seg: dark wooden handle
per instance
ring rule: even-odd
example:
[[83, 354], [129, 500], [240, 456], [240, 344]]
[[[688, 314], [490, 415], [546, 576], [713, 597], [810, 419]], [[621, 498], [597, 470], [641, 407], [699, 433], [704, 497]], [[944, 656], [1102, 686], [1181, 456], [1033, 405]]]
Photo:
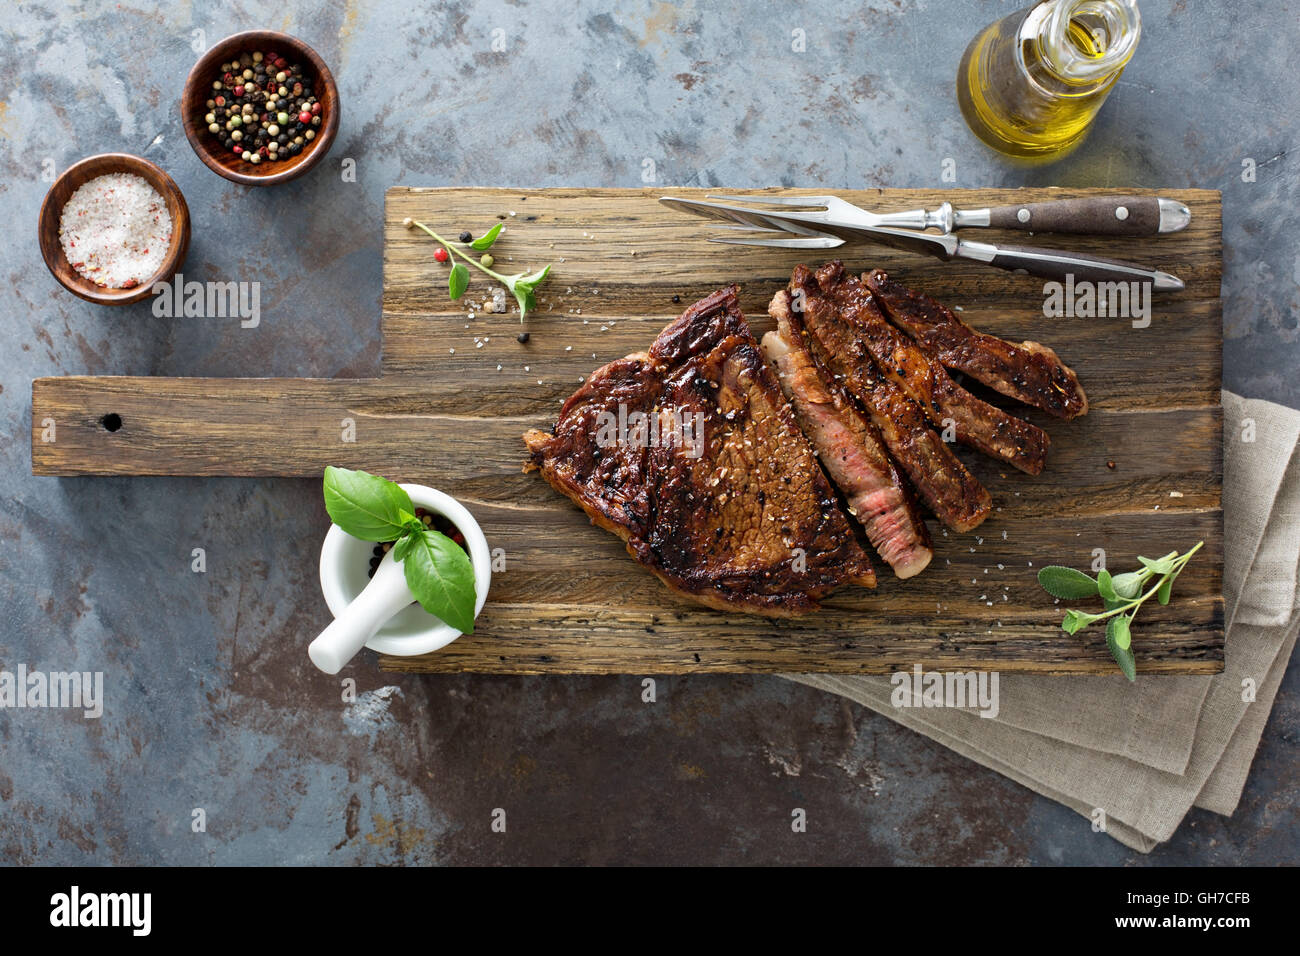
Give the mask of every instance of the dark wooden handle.
[[1025, 231], [1099, 235], [1143, 236], [1157, 235], [1160, 224], [1159, 198], [1132, 196], [1098, 196], [1093, 197], [992, 207], [990, 213], [990, 227]]

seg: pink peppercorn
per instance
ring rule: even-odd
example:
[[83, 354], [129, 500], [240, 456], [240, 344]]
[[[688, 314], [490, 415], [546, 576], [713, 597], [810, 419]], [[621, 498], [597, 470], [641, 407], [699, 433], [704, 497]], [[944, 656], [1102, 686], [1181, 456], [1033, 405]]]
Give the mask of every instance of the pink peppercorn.
[[243, 97], [246, 88], [242, 85], [235, 86], [233, 91], [236, 97]]
[[299, 122], [306, 124], [310, 123], [312, 118], [312, 113], [306, 110], [299, 113], [298, 118]]
[[449, 258], [449, 254], [445, 248], [439, 247], [433, 253], [435, 260], [441, 263], [447, 262]]

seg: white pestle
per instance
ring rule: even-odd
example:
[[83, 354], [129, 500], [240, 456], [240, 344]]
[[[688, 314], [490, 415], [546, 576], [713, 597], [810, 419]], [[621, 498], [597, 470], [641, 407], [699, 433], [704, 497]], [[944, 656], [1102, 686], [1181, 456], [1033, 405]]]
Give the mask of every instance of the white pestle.
[[388, 620], [411, 603], [415, 599], [406, 583], [402, 564], [394, 560], [391, 548], [381, 560], [370, 583], [346, 608], [308, 647], [308, 654], [313, 663], [327, 674], [336, 674], [355, 656]]
[[[391, 550], [383, 556], [368, 584], [363, 577], [375, 543], [351, 537], [337, 526], [330, 526], [321, 549], [320, 576], [322, 591], [335, 620], [309, 645], [308, 654], [314, 664], [328, 674], [337, 674], [364, 645], [379, 653], [406, 656], [435, 652], [461, 636], [460, 631], [419, 607], [406, 584], [402, 564], [394, 560]], [[454, 498], [422, 484], [401, 484], [416, 507], [447, 518], [463, 535], [475, 577], [475, 618], [483, 608], [490, 588], [493, 561], [485, 535], [471, 513]]]

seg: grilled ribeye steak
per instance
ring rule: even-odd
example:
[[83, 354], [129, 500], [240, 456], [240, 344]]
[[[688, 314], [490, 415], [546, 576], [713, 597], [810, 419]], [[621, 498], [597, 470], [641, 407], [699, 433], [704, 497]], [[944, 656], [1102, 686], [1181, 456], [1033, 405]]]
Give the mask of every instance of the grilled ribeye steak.
[[945, 525], [962, 532], [978, 526], [991, 512], [991, 497], [937, 434], [930, 430], [926, 414], [908, 394], [878, 368], [869, 348], [856, 331], [861, 323], [855, 313], [874, 306], [868, 291], [856, 277], [828, 276], [825, 288], [813, 271], [802, 265], [795, 268], [789, 287], [794, 323], [806, 332], [811, 354], [824, 377], [836, 380], [856, 400], [879, 431], [893, 459], [905, 473], [920, 498]]
[[952, 438], [1034, 476], [1044, 468], [1050, 440], [1044, 431], [981, 400], [954, 383], [942, 365], [886, 320], [866, 286], [856, 279], [846, 278], [841, 261], [835, 260], [820, 267], [815, 274], [824, 292], [845, 303], [842, 314], [853, 324], [859, 336], [876, 361], [877, 367], [922, 409], [933, 426], [943, 429], [952, 426]]
[[1061, 361], [1053, 350], [1036, 342], [1026, 341], [1017, 345], [973, 329], [936, 301], [893, 280], [883, 270], [873, 270], [865, 280], [890, 320], [901, 328], [944, 365], [968, 375], [1001, 393], [1064, 419], [1070, 419], [1087, 413], [1088, 400], [1074, 372]]
[[835, 381], [823, 380], [791, 315], [789, 294], [784, 290], [775, 294], [768, 311], [778, 324], [777, 329], [764, 334], [761, 345], [765, 356], [772, 365], [804, 433], [812, 443], [825, 470], [844, 495], [850, 512], [862, 526], [869, 540], [899, 578], [909, 578], [925, 568], [934, 554], [928, 532], [915, 506], [913, 495], [886, 451], [876, 429], [863, 416]]
[[[699, 301], [661, 332], [648, 353], [633, 354], [601, 368], [565, 403], [551, 435], [534, 429], [523, 436], [531, 453], [526, 469], [538, 468], [552, 486], [575, 501], [596, 523], [625, 539], [630, 554], [673, 589], [709, 606], [768, 615], [787, 615], [816, 610], [819, 600], [845, 581], [874, 586], [874, 572], [814, 455], [742, 315], [733, 285]], [[691, 423], [676, 439], [670, 421]], [[658, 439], [644, 422], [659, 421]]]

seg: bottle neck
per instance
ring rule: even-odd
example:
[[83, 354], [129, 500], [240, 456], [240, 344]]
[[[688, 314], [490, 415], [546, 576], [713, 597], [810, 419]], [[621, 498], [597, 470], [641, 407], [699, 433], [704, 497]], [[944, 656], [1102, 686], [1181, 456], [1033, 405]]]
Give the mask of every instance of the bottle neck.
[[1131, 59], [1140, 37], [1141, 22], [1136, 0], [1044, 0], [1029, 11], [1020, 29], [1021, 49], [1028, 43], [1035, 48], [1039, 62], [1056, 80], [1071, 86], [1094, 86], [1118, 75]]

